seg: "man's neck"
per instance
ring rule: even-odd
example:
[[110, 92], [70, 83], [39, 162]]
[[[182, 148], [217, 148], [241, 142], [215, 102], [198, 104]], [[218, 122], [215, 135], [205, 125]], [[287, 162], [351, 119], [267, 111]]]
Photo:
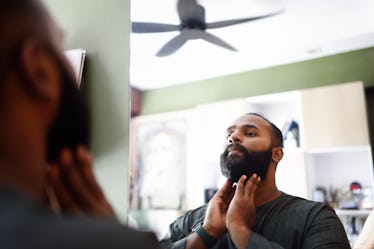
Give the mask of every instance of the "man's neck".
[[45, 167], [44, 154], [41, 149], [41, 145], [35, 143], [27, 143], [27, 139], [22, 140], [24, 141], [19, 140], [17, 145], [8, 143], [8, 149], [1, 145], [0, 148], [4, 149], [0, 152], [0, 185], [7, 186], [32, 196], [37, 199], [42, 200], [43, 196], [45, 177]]
[[274, 183], [270, 181], [263, 181], [265, 182], [261, 182], [256, 192], [255, 199], [255, 206], [260, 206], [270, 202], [274, 200], [280, 196], [281, 195], [281, 191], [279, 191]]

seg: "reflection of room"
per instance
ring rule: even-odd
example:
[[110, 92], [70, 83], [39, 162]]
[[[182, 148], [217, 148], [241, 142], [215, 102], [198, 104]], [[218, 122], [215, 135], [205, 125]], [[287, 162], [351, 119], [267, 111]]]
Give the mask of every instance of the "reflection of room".
[[[233, 119], [246, 112], [256, 112], [264, 114], [282, 129], [285, 139], [285, 156], [277, 169], [277, 180], [279, 188], [288, 193], [309, 199], [326, 202], [335, 208], [345, 227], [352, 245], [373, 205], [373, 195], [374, 185], [371, 141], [374, 97], [372, 91], [374, 77], [371, 72], [374, 65], [373, 52], [373, 45], [361, 46], [344, 50], [335, 43], [333, 52], [329, 53], [320, 48], [312, 51], [304, 58], [277, 64], [224, 75], [224, 68], [215, 76], [185, 82], [183, 75], [201, 73], [208, 64], [215, 68], [215, 64], [207, 63], [204, 58], [188, 67], [188, 74], [185, 70], [170, 72], [180, 77], [184, 83], [156, 89], [152, 83], [156, 83], [158, 78], [168, 74], [158, 67], [167, 65], [167, 59], [160, 60], [160, 64], [145, 73], [146, 67], [141, 67], [144, 77], [131, 77], [135, 79], [149, 79], [149, 88], [142, 89], [141, 109], [132, 122], [133, 137], [131, 146], [132, 151], [131, 173], [136, 179], [139, 172], [139, 164], [143, 163], [141, 154], [142, 149], [137, 131], [144, 126], [155, 125], [165, 126], [168, 122], [185, 121], [184, 142], [185, 149], [184, 174], [185, 191], [182, 208], [159, 207], [142, 209], [132, 201], [130, 213], [138, 219], [142, 228], [155, 230], [160, 237], [167, 231], [169, 223], [185, 211], [199, 206], [208, 200], [223, 181], [219, 168], [219, 156], [223, 148], [224, 130]], [[247, 64], [263, 63], [264, 58], [270, 58], [274, 49], [257, 47], [259, 51], [265, 52], [263, 58], [256, 57], [256, 53], [247, 56]], [[197, 43], [181, 48], [181, 54], [169, 60], [178, 64], [177, 59], [198, 48]], [[289, 47], [285, 49], [293, 56], [292, 52], [296, 47], [291, 38]], [[133, 81], [133, 86], [144, 87], [148, 81]], [[228, 63], [218, 55], [216, 60], [222, 64]], [[135, 186], [134, 196], [140, 196], [140, 190]], [[356, 38], [363, 44], [365, 39], [361, 36]], [[169, 82], [172, 77], [164, 76], [165, 82]], [[158, 44], [155, 39], [152, 48]], [[153, 64], [158, 59], [152, 59]], [[195, 68], [199, 65], [201, 70]], [[163, 176], [159, 179], [169, 178]], [[140, 65], [137, 61], [134, 65]], [[138, 34], [136, 40], [140, 39]]]
[[[318, 9], [318, 1], [297, 2], [309, 10], [300, 10], [289, 1], [284, 1], [285, 13], [254, 24], [247, 24], [225, 32], [215, 31], [216, 35], [233, 40], [236, 31], [245, 30], [246, 36], [237, 39], [237, 45], [244, 51], [231, 56], [212, 46], [207, 45], [202, 41], [189, 41], [173, 55], [161, 60], [152, 55], [172, 36], [152, 34], [133, 34], [132, 73], [132, 86], [142, 88], [141, 109], [132, 121], [133, 130], [131, 171], [135, 178], [141, 164], [138, 129], [150, 124], [161, 125], [171, 121], [185, 120], [185, 154], [185, 199], [181, 209], [141, 209], [131, 206], [131, 213], [141, 218], [142, 225], [157, 231], [159, 236], [164, 235], [170, 222], [186, 210], [195, 208], [206, 202], [222, 182], [219, 166], [219, 156], [222, 150], [224, 132], [230, 121], [246, 112], [258, 112], [264, 114], [284, 131], [285, 155], [277, 170], [278, 187], [287, 193], [318, 201], [328, 202], [334, 208], [344, 224], [349, 238], [353, 243], [364, 221], [373, 205], [374, 189], [372, 153], [374, 106], [373, 84], [374, 50], [372, 40], [373, 31], [364, 30], [368, 27], [366, 21], [347, 15], [364, 14], [374, 5], [355, 5], [333, 16], [331, 11], [322, 14]], [[179, 22], [165, 15], [157, 17], [156, 11], [147, 16], [142, 10], [141, 0], [134, 4], [133, 21], [152, 21], [168, 23]], [[347, 28], [341, 27], [347, 18], [358, 22]], [[324, 10], [334, 6], [320, 1]], [[350, 35], [349, 27], [355, 27], [355, 31]], [[207, 13], [212, 3], [206, 3]], [[163, 86], [157, 89], [156, 82]], [[288, 14], [293, 21], [289, 23]], [[323, 22], [325, 16], [329, 21]], [[177, 83], [169, 85], [172, 80]], [[281, 26], [287, 22], [286, 28]]]
[[[142, 97], [140, 115], [133, 120], [134, 144], [136, 144], [136, 129], [144, 124], [151, 123], [163, 123], [173, 120], [186, 120], [185, 139], [185, 187], [186, 191], [183, 209], [148, 209], [143, 212], [136, 208], [131, 211], [135, 216], [148, 218], [151, 223], [147, 224], [147, 219], [140, 220], [144, 225], [156, 230], [161, 237], [167, 229], [169, 223], [186, 210], [199, 206], [206, 201], [207, 194], [213, 192], [222, 181], [219, 170], [218, 159], [222, 149], [223, 133], [228, 122], [245, 112], [256, 112], [263, 113], [271, 119], [282, 129], [291, 124], [296, 124], [296, 133], [285, 131], [285, 144], [294, 149], [286, 148], [286, 155], [278, 171], [278, 183], [281, 189], [289, 193], [310, 199], [326, 201], [335, 207], [346, 228], [352, 244], [373, 204], [373, 177], [371, 147], [369, 135], [373, 135], [371, 123], [374, 101], [371, 88], [374, 77], [370, 74], [374, 61], [370, 55], [374, 48], [367, 48], [306, 61], [273, 67], [151, 90], [142, 90]], [[363, 189], [359, 197], [350, 193], [349, 187], [358, 182]], [[131, 166], [135, 172], [138, 158], [135, 153]], [[350, 85], [341, 83], [359, 81]], [[289, 167], [282, 169], [282, 164]]]

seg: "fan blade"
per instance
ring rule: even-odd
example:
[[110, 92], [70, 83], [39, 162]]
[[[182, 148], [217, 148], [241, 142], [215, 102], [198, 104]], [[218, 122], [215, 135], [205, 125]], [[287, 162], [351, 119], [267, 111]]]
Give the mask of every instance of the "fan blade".
[[183, 23], [189, 20], [199, 21], [201, 22], [205, 22], [205, 10], [201, 5], [200, 6], [196, 0], [178, 0], [177, 7], [178, 14], [181, 21]]
[[182, 30], [181, 34], [175, 37], [165, 44], [156, 55], [156, 56], [161, 57], [167, 56], [172, 54], [182, 47], [188, 40], [198, 39], [202, 39], [206, 41], [216, 45], [227, 49], [233, 51], [237, 51], [237, 49], [236, 49], [229, 44], [218, 37], [216, 36], [201, 30], [197, 29], [185, 29], [187, 30]]
[[212, 29], [224, 27], [237, 24], [248, 22], [252, 21], [269, 17], [279, 14], [281, 11], [273, 13], [270, 14], [253, 17], [247, 18], [238, 19], [221, 21], [209, 23], [207, 23], [207, 29]]
[[156, 56], [160, 57], [164, 57], [172, 54], [182, 47], [185, 44], [188, 39], [184, 34], [183, 31], [182, 33], [173, 38], [169, 41], [157, 52]]
[[227, 49], [233, 51], [237, 51], [237, 49], [236, 49], [229, 44], [218, 37], [214, 35], [204, 31], [200, 31], [204, 34], [201, 35], [201, 39], [203, 39], [211, 43], [216, 45]]
[[158, 23], [142, 22], [132, 22], [132, 32], [135, 33], [147, 33], [164, 32], [177, 31], [181, 28], [180, 27], [179, 25], [167, 24]]

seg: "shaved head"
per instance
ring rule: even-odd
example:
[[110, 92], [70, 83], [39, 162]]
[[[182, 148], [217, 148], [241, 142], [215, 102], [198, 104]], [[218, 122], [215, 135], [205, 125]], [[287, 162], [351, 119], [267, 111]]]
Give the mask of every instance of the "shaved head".
[[52, 21], [48, 13], [42, 4], [37, 0], [1, 0], [0, 5], [0, 80], [2, 84], [6, 81], [6, 77], [10, 70], [14, 68], [18, 63], [20, 48], [22, 41], [28, 38], [31, 38], [40, 43], [47, 43], [52, 41], [50, 29], [50, 25]]
[[248, 113], [245, 115], [253, 115], [261, 118], [267, 122], [269, 126], [272, 136], [272, 140], [273, 146], [283, 147], [283, 137], [282, 133], [278, 127], [277, 126], [262, 115], [257, 113]]
[[42, 3], [38, 0], [0, 0], [0, 119], [3, 119], [3, 110], [9, 108], [7, 99], [10, 85], [18, 77], [18, 82], [22, 82], [23, 87], [28, 88], [28, 79], [24, 69], [24, 64], [21, 60], [22, 54], [25, 50], [25, 44], [31, 41], [37, 46], [44, 49], [48, 47], [50, 51], [62, 51], [62, 46], [61, 31], [55, 23]]

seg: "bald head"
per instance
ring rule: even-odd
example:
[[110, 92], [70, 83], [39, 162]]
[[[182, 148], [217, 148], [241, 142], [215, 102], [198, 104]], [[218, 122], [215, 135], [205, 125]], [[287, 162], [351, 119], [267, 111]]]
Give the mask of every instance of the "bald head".
[[265, 121], [269, 126], [272, 136], [272, 142], [273, 146], [282, 147], [283, 147], [283, 137], [282, 133], [278, 127], [273, 123], [263, 116], [257, 113], [248, 113], [245, 115], [253, 115], [259, 117]]

